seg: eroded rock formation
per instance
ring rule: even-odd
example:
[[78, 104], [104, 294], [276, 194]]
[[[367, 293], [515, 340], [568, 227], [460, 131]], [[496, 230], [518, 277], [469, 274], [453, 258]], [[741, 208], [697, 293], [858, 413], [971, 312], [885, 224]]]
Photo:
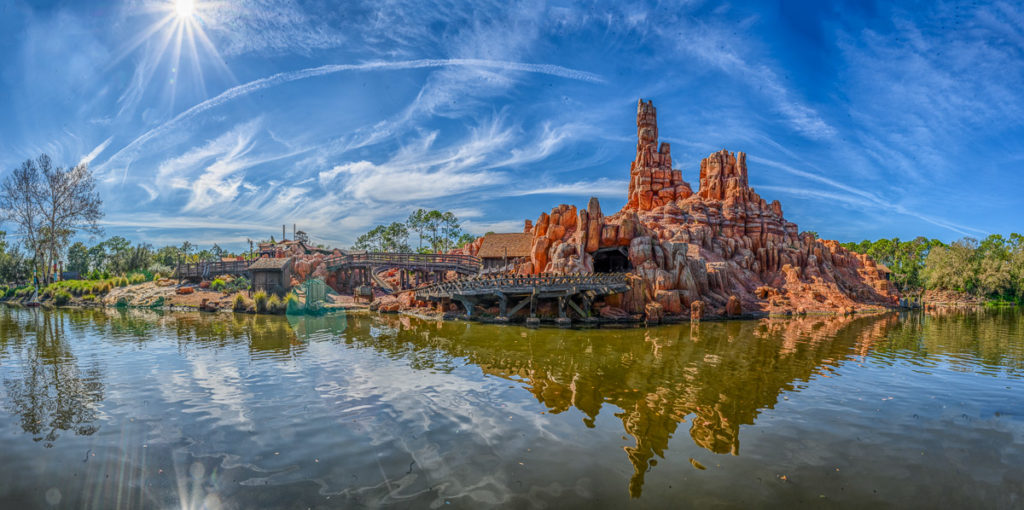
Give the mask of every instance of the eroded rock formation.
[[819, 311], [846, 312], [896, 304], [897, 292], [871, 258], [845, 250], [837, 241], [817, 240], [813, 234], [799, 232], [797, 225], [785, 219], [779, 201], [766, 202], [749, 186], [745, 153], [715, 152], [701, 162], [698, 191], [694, 193], [680, 171], [672, 168], [669, 143], [658, 144], [656, 110], [651, 102], [639, 101], [637, 109], [637, 154], [631, 165], [627, 204], [619, 212], [606, 216], [595, 197], [583, 208], [562, 204], [543, 214], [534, 222], [526, 220], [524, 229], [534, 235], [530, 258], [517, 269], [524, 274], [554, 273], [558, 274], [599, 272], [619, 264], [637, 274], [641, 282], [631, 291], [602, 304], [634, 314], [687, 316], [694, 310], [693, 303], [702, 301], [701, 314], [722, 316], [761, 312], [796, 313]]

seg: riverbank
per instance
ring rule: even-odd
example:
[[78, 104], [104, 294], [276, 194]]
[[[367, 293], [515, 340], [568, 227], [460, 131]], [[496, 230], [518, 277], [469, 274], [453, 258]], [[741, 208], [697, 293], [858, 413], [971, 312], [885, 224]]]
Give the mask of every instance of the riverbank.
[[[335, 310], [375, 312], [382, 314], [400, 314], [433, 321], [444, 320], [459, 320], [493, 324], [548, 325], [589, 327], [598, 326], [647, 326], [705, 321], [750, 320], [772, 317], [813, 316], [828, 316], [885, 313], [888, 309], [866, 309], [838, 312], [831, 310], [810, 310], [773, 312], [759, 311], [740, 313], [704, 313], [695, 320], [691, 314], [659, 314], [655, 320], [645, 314], [631, 314], [605, 303], [597, 303], [590, 318], [559, 318], [556, 307], [546, 304], [538, 307], [534, 317], [530, 317], [527, 309], [509, 318], [499, 317], [497, 307], [480, 307], [469, 315], [456, 305], [416, 301], [410, 291], [395, 295], [378, 295], [372, 303], [361, 302], [351, 295], [329, 294], [326, 308]], [[47, 308], [127, 308], [190, 312], [194, 311], [276, 315], [284, 313], [287, 308], [283, 301], [277, 299], [275, 307], [258, 307], [252, 293], [247, 290], [233, 292], [213, 289], [208, 285], [187, 283], [180, 285], [175, 280], [159, 279], [153, 281], [110, 287], [98, 296], [90, 293], [78, 295], [51, 293], [40, 297], [40, 305]], [[32, 296], [20, 297], [12, 295], [0, 302], [15, 306], [25, 306]], [[89, 286], [86, 281], [78, 286]]]
[[[121, 286], [108, 286], [101, 282], [94, 284], [101, 294], [85, 293], [56, 292], [39, 295], [39, 305], [49, 308], [94, 308], [117, 307], [159, 309], [177, 311], [233, 312], [240, 313], [277, 315], [285, 313], [287, 301], [274, 297], [265, 298], [271, 306], [259, 306], [260, 294], [245, 290], [229, 291], [215, 290], [208, 284], [178, 284], [176, 280], [159, 279], [151, 281]], [[352, 310], [367, 310], [370, 304], [356, 302], [352, 296], [328, 295], [327, 309]], [[31, 301], [31, 293], [22, 293], [4, 297], [0, 302], [10, 305], [25, 306]], [[87, 281], [78, 286], [89, 286]]]

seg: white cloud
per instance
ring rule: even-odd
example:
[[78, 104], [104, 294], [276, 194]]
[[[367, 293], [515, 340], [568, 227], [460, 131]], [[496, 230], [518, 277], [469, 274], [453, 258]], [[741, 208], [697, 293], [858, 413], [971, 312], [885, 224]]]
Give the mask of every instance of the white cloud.
[[113, 139], [113, 137], [111, 136], [101, 143], [79, 161], [79, 165], [88, 165], [100, 154], [108, 147]]

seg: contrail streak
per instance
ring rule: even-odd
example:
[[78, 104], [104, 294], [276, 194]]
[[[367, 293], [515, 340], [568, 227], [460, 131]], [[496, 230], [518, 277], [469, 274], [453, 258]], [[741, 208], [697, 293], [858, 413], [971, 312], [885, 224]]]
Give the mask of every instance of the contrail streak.
[[604, 79], [596, 74], [555, 65], [499, 61], [479, 59], [421, 59], [417, 60], [390, 62], [377, 61], [358, 64], [333, 64], [293, 71], [283, 72], [233, 87], [212, 98], [197, 104], [179, 114], [170, 120], [144, 133], [121, 149], [101, 165], [105, 167], [123, 157], [128, 157], [130, 161], [125, 166], [125, 173], [137, 149], [149, 141], [169, 131], [174, 125], [239, 97], [284, 83], [346, 71], [396, 70], [441, 67], [459, 66], [492, 68], [552, 75], [570, 79], [595, 83], [603, 83]]

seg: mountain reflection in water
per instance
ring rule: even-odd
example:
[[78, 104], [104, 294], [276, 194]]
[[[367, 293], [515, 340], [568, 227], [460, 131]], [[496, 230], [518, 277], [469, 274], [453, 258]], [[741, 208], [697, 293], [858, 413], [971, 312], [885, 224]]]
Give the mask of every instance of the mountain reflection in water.
[[[443, 369], [456, 365], [456, 358], [464, 358], [487, 374], [521, 382], [552, 413], [560, 413], [574, 407], [583, 413], [586, 427], [594, 427], [597, 416], [607, 404], [636, 444], [623, 449], [634, 470], [628, 489], [632, 497], [640, 497], [645, 474], [665, 456], [669, 441], [680, 425], [689, 422], [689, 435], [696, 444], [716, 454], [740, 454], [740, 426], [753, 424], [762, 410], [773, 408], [781, 394], [816, 375], [826, 375], [845, 358], [862, 355], [899, 323], [896, 314], [872, 317], [811, 317], [695, 324], [687, 328], [596, 330], [585, 332], [548, 329], [530, 332], [516, 327], [496, 328], [481, 336], [465, 325], [432, 324], [410, 317], [353, 318], [346, 340], [397, 355], [414, 356], [422, 369]], [[376, 331], [372, 336], [363, 334], [369, 326]]]
[[[858, 317], [812, 317], [689, 324], [648, 329], [535, 329], [362, 314], [308, 318], [122, 310], [37, 311], [0, 308], [0, 429], [6, 431], [0, 442], [8, 462], [0, 468], [0, 506], [35, 507], [47, 486], [61, 487], [70, 506], [109, 507], [130, 493], [129, 507], [179, 505], [182, 482], [237, 504], [332, 507], [331, 496], [372, 505], [502, 502], [538, 506], [584, 494], [627, 498], [664, 502], [672, 482], [709, 501], [806, 501], [804, 492], [773, 492], [742, 470], [780, 464], [802, 473], [816, 499], [822, 484], [854, 505], [876, 502], [878, 489], [899, 495], [890, 501], [918, 501], [907, 486], [876, 468], [871, 455], [885, 457], [895, 473], [915, 468], [940, 480], [962, 476], [960, 469], [978, 469], [979, 476], [951, 499], [970, 502], [980, 492], [996, 502], [1014, 501], [1012, 493], [991, 491], [1018, 476], [1002, 450], [1020, 442], [1024, 409], [1010, 395], [1024, 372], [1024, 322], [1018, 312], [883, 315]], [[217, 483], [181, 477], [167, 489], [151, 486], [169, 470], [187, 472], [199, 464], [203, 473], [218, 473]], [[819, 472], [838, 473], [839, 459], [876, 486], [834, 485]], [[532, 461], [533, 488], [543, 481], [564, 491], [543, 496], [522, 482], [521, 460]], [[919, 457], [934, 444], [949, 464], [923, 465]], [[128, 473], [125, 485], [109, 486], [107, 473]], [[722, 484], [738, 486], [738, 500], [723, 496]], [[681, 470], [703, 469], [701, 479], [690, 482]], [[736, 462], [708, 462], [699, 449]], [[778, 444], [768, 445], [754, 433], [768, 430]], [[986, 459], [982, 469], [957, 455]], [[102, 470], [86, 462], [100, 452]], [[49, 473], [51, 479], [27, 474], [30, 468]], [[877, 405], [896, 394], [897, 406]]]

